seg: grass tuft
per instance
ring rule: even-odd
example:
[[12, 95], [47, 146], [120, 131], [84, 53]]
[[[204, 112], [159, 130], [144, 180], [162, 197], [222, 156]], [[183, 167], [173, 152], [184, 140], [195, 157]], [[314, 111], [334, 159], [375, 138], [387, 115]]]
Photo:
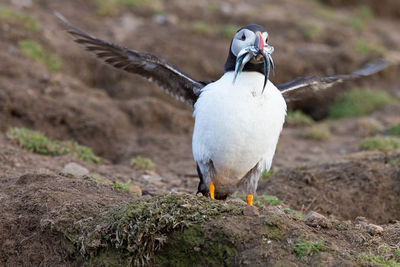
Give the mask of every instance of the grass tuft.
[[298, 240], [294, 246], [294, 250], [298, 258], [300, 258], [300, 259], [305, 256], [310, 256], [314, 254], [324, 250], [326, 248], [325, 247], [321, 241], [320, 242], [316, 242], [306, 241], [301, 239], [299, 240]]
[[[111, 257], [118, 259], [119, 266], [142, 265], [152, 259], [155, 251], [160, 250], [171, 238], [172, 234], [183, 233], [185, 229], [201, 230], [201, 224], [208, 220], [226, 215], [233, 216], [241, 214], [242, 208], [237, 205], [189, 195], [161, 195], [156, 197], [135, 199], [128, 203], [103, 214], [97, 219], [84, 224], [77, 224], [71, 225], [71, 229], [65, 230], [65, 234], [71, 242], [77, 255], [83, 255], [87, 261], [95, 266], [102, 265]], [[203, 234], [199, 233], [198, 238], [203, 238]], [[183, 237], [190, 238], [190, 234]], [[215, 240], [216, 245], [220, 240]]]
[[161, 6], [161, 1], [159, 0], [97, 0], [96, 3], [96, 11], [98, 15], [103, 16], [115, 16], [119, 14], [121, 10], [126, 9], [132, 9], [145, 7], [143, 8], [149, 8], [153, 10], [159, 10]]
[[142, 158], [141, 156], [137, 156], [137, 157], [131, 159], [130, 164], [135, 167], [141, 170], [153, 170], [154, 168], [154, 164], [150, 158]]
[[361, 38], [359, 38], [355, 40], [354, 47], [355, 52], [363, 56], [367, 56], [372, 54], [376, 54], [382, 56], [387, 52], [386, 48], [381, 44], [368, 40]]
[[[263, 206], [267, 205], [271, 206], [275, 206], [280, 204], [280, 201], [276, 196], [263, 194], [264, 195], [254, 195], [253, 198], [253, 204], [257, 206]], [[246, 201], [246, 196], [245, 196], [241, 194], [236, 194], [232, 196], [234, 197], [232, 198], [239, 198], [245, 201]]]
[[359, 255], [359, 258], [365, 261], [366, 261], [382, 266], [395, 267], [399, 267], [400, 265], [396, 260], [388, 258], [384, 256], [381, 256], [373, 254], [368, 255], [363, 253]]
[[400, 123], [398, 123], [389, 128], [388, 133], [390, 135], [400, 135]]
[[131, 182], [130, 180], [125, 183], [117, 182], [119, 181], [114, 181], [112, 185], [113, 185], [113, 188], [118, 189], [125, 192], [129, 192], [129, 187]]
[[18, 26], [22, 26], [24, 28], [33, 32], [37, 32], [41, 29], [39, 23], [33, 16], [22, 13], [6, 7], [0, 5], [0, 22], [2, 22]]
[[366, 115], [387, 105], [395, 103], [391, 96], [389, 96], [386, 92], [378, 91], [373, 91], [369, 89], [356, 88], [356, 89], [343, 93], [332, 105], [329, 109], [328, 114], [328, 119], [337, 119], [349, 117], [359, 116]]
[[310, 126], [316, 123], [315, 122], [310, 116], [309, 116], [305, 114], [301, 111], [300, 110], [296, 110], [294, 111], [289, 111], [287, 114], [285, 121], [287, 125], [296, 127], [297, 126]]
[[278, 172], [276, 171], [271, 169], [267, 171], [267, 169], [266, 171], [265, 169], [261, 175], [261, 178], [264, 180], [268, 179], [270, 176]]
[[389, 152], [396, 149], [400, 146], [400, 140], [396, 138], [395, 138], [394, 138], [372, 137], [374, 138], [369, 138], [363, 141], [359, 144], [359, 148], [362, 150], [369, 151], [376, 151]]
[[77, 143], [73, 141], [66, 141], [50, 140], [42, 133], [24, 128], [10, 128], [7, 133], [7, 137], [11, 140], [15, 142], [21, 147], [32, 152], [45, 155], [60, 155], [69, 153], [75, 155], [79, 159], [85, 162], [100, 163], [100, 158], [94, 155], [94, 154], [90, 148], [82, 146]]
[[213, 32], [212, 28], [208, 25], [205, 23], [201, 21], [196, 21], [191, 24], [191, 27], [194, 32], [204, 35], [211, 35]]
[[370, 6], [361, 4], [363, 5], [359, 5], [356, 11], [356, 14], [350, 18], [349, 23], [353, 28], [359, 31], [363, 30], [368, 23], [374, 16], [373, 11]]
[[59, 70], [61, 60], [60, 59], [57, 55], [52, 54], [48, 55], [40, 44], [32, 40], [27, 39], [20, 42], [19, 41], [19, 46], [23, 55], [28, 58], [32, 59], [36, 61], [41, 62], [46, 65], [46, 66], [50, 71], [55, 72]]
[[286, 208], [282, 211], [284, 211], [284, 213], [290, 214], [294, 214], [297, 219], [299, 220], [303, 220], [305, 216], [302, 212], [288, 208]]
[[322, 32], [320, 26], [319, 27], [316, 23], [308, 22], [301, 22], [299, 25], [299, 29], [302, 34], [304, 39], [307, 41], [314, 41], [321, 33]]
[[306, 129], [301, 132], [301, 136], [305, 138], [306, 139], [318, 141], [323, 141], [329, 139], [331, 136], [330, 130], [318, 128], [316, 127], [311, 127], [313, 128]]

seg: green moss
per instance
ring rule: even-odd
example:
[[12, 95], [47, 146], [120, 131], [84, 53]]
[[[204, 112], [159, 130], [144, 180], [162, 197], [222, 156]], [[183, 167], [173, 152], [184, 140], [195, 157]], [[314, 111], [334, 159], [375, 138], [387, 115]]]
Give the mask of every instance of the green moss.
[[157, 265], [164, 266], [228, 266], [232, 266], [237, 251], [222, 229], [211, 229], [211, 232], [205, 233], [201, 226], [202, 225], [195, 225], [182, 231], [177, 231], [172, 234], [169, 240], [157, 255], [156, 261]]
[[392, 159], [387, 162], [387, 164], [389, 164], [391, 166], [400, 166], [400, 158], [398, 159]]
[[388, 133], [390, 135], [400, 135], [400, 123], [398, 123], [389, 128]]
[[[272, 206], [279, 205], [280, 203], [280, 201], [276, 196], [263, 194], [261, 195], [254, 195], [253, 198], [253, 204], [257, 206], [263, 206], [268, 205]], [[245, 196], [241, 194], [236, 194], [232, 196], [234, 197], [232, 198], [239, 198], [245, 201], [246, 201], [246, 196]]]
[[359, 30], [357, 31], [363, 30], [370, 20], [374, 17], [373, 11], [370, 6], [364, 5], [359, 5], [357, 9], [355, 15], [350, 18], [349, 23], [354, 29]]
[[69, 153], [75, 155], [79, 159], [85, 162], [100, 163], [100, 158], [94, 155], [94, 154], [90, 148], [82, 146], [75, 142], [71, 141], [66, 141], [50, 140], [42, 133], [34, 131], [24, 128], [10, 128], [7, 133], [7, 137], [11, 140], [15, 142], [21, 147], [32, 152], [45, 155], [60, 155]]
[[317, 11], [316, 14], [321, 18], [325, 20], [327, 20], [337, 24], [343, 22], [343, 18], [336, 12], [333, 10], [329, 8], [324, 7], [320, 7]]
[[38, 21], [32, 16], [18, 11], [18, 12], [14, 10], [1, 5], [0, 6], [0, 22], [6, 23], [18, 26], [20, 26], [33, 32], [37, 32], [40, 30], [40, 26]]
[[117, 15], [119, 11], [117, 1], [115, 0], [98, 0], [96, 3], [96, 13], [101, 16], [113, 16]]
[[320, 26], [317, 24], [313, 22], [301, 22], [299, 25], [299, 29], [303, 36], [306, 41], [313, 41], [320, 35], [322, 31]]
[[286, 124], [290, 126], [309, 126], [315, 124], [315, 121], [309, 116], [305, 114], [301, 111], [299, 110], [295, 110], [297, 111], [289, 111], [287, 114], [285, 121]]
[[271, 206], [279, 205], [280, 204], [280, 200], [275, 196], [271, 195], [267, 195], [263, 194], [264, 195], [255, 195], [254, 198], [254, 204], [258, 206], [270, 205]]
[[211, 35], [213, 32], [212, 28], [208, 25], [205, 23], [201, 21], [197, 21], [193, 23], [192, 23], [191, 27], [194, 32], [205, 35]]
[[90, 177], [95, 181], [99, 183], [104, 182], [105, 179], [103, 179], [105, 178], [97, 174], [91, 174]]
[[302, 212], [288, 208], [285, 208], [283, 211], [288, 214], [294, 214], [297, 219], [302, 220], [303, 220], [305, 215]]
[[356, 88], [356, 89], [343, 93], [332, 105], [329, 109], [328, 114], [328, 119], [336, 119], [348, 117], [360, 116], [368, 114], [387, 105], [395, 103], [391, 96], [389, 96], [386, 92], [380, 91], [373, 91], [369, 89]]
[[96, 12], [98, 15], [105, 16], [114, 16], [118, 15], [121, 11], [122, 10], [129, 8], [129, 9], [144, 8], [149, 8], [155, 10], [159, 10], [161, 5], [161, 1], [159, 0], [97, 0], [96, 3]]
[[315, 127], [311, 128], [310, 128], [303, 130], [300, 135], [306, 139], [319, 141], [323, 141], [328, 139], [331, 137], [331, 133], [327, 129], [323, 129]]
[[48, 55], [40, 44], [32, 40], [27, 39], [20, 42], [19, 41], [19, 46], [23, 55], [27, 57], [36, 61], [41, 62], [46, 65], [46, 66], [49, 70], [54, 72], [59, 70], [61, 60], [60, 59], [57, 55], [51, 54]]
[[295, 243], [294, 248], [294, 250], [298, 258], [300, 258], [300, 259], [305, 256], [310, 256], [314, 254], [324, 250], [326, 248], [325, 247], [321, 241], [319, 242], [313, 242], [305, 240], [302, 238], [301, 238]]
[[359, 144], [359, 148], [362, 150], [371, 151], [377, 151], [388, 152], [397, 149], [400, 145], [400, 140], [396, 138], [389, 138], [376, 137], [372, 138], [369, 138], [363, 141]]
[[285, 235], [285, 229], [286, 231], [285, 225], [282, 219], [276, 215], [273, 215], [268, 217], [264, 220], [264, 224], [265, 226], [261, 234], [263, 236], [269, 239], [276, 240], [283, 240], [283, 239]]
[[396, 260], [400, 261], [400, 249], [396, 249], [393, 253], [395, 258], [396, 258]]
[[150, 158], [143, 158], [139, 156], [136, 157], [131, 159], [130, 164], [135, 167], [142, 170], [153, 170], [154, 168], [154, 164]]
[[[99, 218], [88, 223], [79, 225], [75, 224], [70, 226], [71, 228], [64, 231], [64, 235], [68, 236], [80, 254], [84, 256], [87, 262], [92, 262], [99, 257], [103, 257], [102, 263], [106, 262], [108, 253], [115, 259], [114, 249], [117, 249], [118, 257], [125, 265], [142, 265], [152, 259], [154, 252], [160, 249], [167, 243], [174, 248], [181, 242], [186, 243], [185, 251], [192, 245], [199, 245], [202, 233], [199, 227], [205, 221], [225, 215], [241, 215], [242, 209], [236, 205], [190, 195], [162, 195], [146, 199], [138, 198], [133, 200], [128, 204], [123, 205], [105, 213], [99, 214]], [[227, 261], [234, 253], [232, 246], [227, 243], [222, 242], [221, 249], [216, 252], [226, 256], [217, 256]], [[210, 240], [215, 242], [225, 240], [223, 236]]]
[[389, 259], [388, 257], [371, 254], [368, 255], [363, 253], [359, 255], [359, 258], [365, 261], [366, 261], [377, 264], [381, 266], [396, 267], [400, 267], [400, 263], [393, 259]]
[[355, 40], [354, 45], [354, 51], [362, 56], [368, 56], [372, 54], [376, 54], [381, 56], [385, 54], [386, 52], [386, 48], [382, 45], [378, 43], [368, 40], [361, 38], [359, 38]]
[[131, 182], [130, 180], [125, 183], [117, 182], [119, 181], [114, 181], [112, 185], [113, 185], [113, 188], [121, 190], [125, 192], [129, 192], [129, 186]]
[[266, 171], [268, 170], [264, 170], [261, 176], [262, 179], [265, 180], [267, 179], [272, 175], [276, 173], [277, 173], [277, 171], [270, 169], [271, 170]]

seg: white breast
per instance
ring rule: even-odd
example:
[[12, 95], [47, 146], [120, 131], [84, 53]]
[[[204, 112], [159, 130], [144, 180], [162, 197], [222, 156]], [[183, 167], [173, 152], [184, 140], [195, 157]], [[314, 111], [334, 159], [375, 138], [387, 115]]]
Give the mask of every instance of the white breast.
[[264, 76], [256, 72], [242, 72], [233, 86], [233, 72], [227, 72], [219, 80], [204, 87], [194, 109], [195, 124], [192, 144], [194, 160], [199, 163], [205, 163], [212, 160], [218, 176], [223, 176], [235, 182], [242, 177], [260, 161], [264, 161], [267, 169], [269, 169], [283, 124], [286, 113], [286, 104], [279, 90], [269, 81], [266, 86], [263, 95], [261, 93], [264, 80]]

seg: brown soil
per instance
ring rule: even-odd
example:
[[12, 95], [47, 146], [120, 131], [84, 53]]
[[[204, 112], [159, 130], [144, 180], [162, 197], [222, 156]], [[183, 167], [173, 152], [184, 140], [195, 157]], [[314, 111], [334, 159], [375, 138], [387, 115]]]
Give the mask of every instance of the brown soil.
[[[380, 56], [375, 47], [384, 48], [384, 55], [394, 63], [388, 70], [369, 78], [338, 86], [324, 95], [292, 104], [289, 108], [301, 108], [317, 119], [323, 119], [336, 93], [357, 86], [366, 86], [376, 90], [384, 90], [395, 98], [400, 98], [399, 88], [400, 58], [397, 50], [400, 45], [398, 1], [385, 1], [386, 6], [369, 1], [376, 16], [369, 19], [361, 30], [352, 27], [349, 20], [357, 16], [359, 1], [325, 1], [329, 6], [313, 1], [286, 0], [277, 2], [251, 1], [205, 1], [194, 3], [176, 0], [120, 11], [116, 16], [102, 16], [96, 13], [96, 1], [38, 1], [24, 8], [25, 1], [9, 1], [0, 5], [32, 16], [40, 22], [40, 30], [36, 32], [18, 22], [0, 15], [0, 215], [0, 266], [77, 266], [89, 263], [107, 265], [101, 256], [109, 243], [90, 243], [91, 251], [80, 251], [76, 238], [84, 235], [84, 225], [102, 221], [108, 212], [137, 198], [144, 201], [163, 194], [176, 193], [183, 208], [206, 199], [193, 197], [198, 181], [191, 153], [191, 137], [193, 122], [190, 107], [171, 98], [141, 78], [115, 70], [99, 62], [72, 41], [51, 13], [56, 9], [80, 27], [104, 39], [113, 40], [135, 49], [160, 54], [199, 80], [215, 80], [221, 75], [230, 39], [217, 32], [202, 32], [189, 26], [201, 20], [218, 30], [221, 25], [256, 23], [265, 25], [270, 35], [270, 42], [275, 48], [276, 75], [271, 78], [277, 84], [305, 75], [347, 73]], [[383, 255], [390, 260], [397, 260], [392, 254], [400, 245], [400, 179], [399, 150], [388, 153], [361, 152], [357, 144], [367, 136], [383, 136], [388, 127], [400, 121], [400, 107], [394, 104], [366, 116], [335, 121], [322, 120], [317, 126], [331, 131], [332, 137], [323, 141], [307, 140], [300, 135], [307, 127], [286, 126], [282, 133], [273, 165], [276, 173], [260, 183], [258, 194], [276, 195], [282, 202], [277, 206], [261, 206], [259, 216], [252, 217], [235, 214], [211, 217], [203, 223], [193, 222], [182, 230], [165, 232], [166, 242], [147, 264], [172, 265], [194, 263], [172, 261], [194, 253], [192, 260], [198, 265], [214, 265], [341, 266], [373, 264], [360, 258], [361, 253]], [[53, 139], [74, 140], [93, 149], [104, 161], [100, 165], [84, 163], [69, 155], [50, 157], [25, 151], [9, 141], [5, 133], [9, 127], [25, 127], [41, 131]], [[50, 72], [44, 64], [25, 57], [17, 44], [24, 39], [36, 40], [49, 53], [57, 54], [61, 60], [60, 71]], [[299, 259], [293, 249], [299, 239], [324, 242], [325, 250]], [[330, 227], [312, 226], [290, 209], [303, 212], [316, 211], [327, 217]], [[89, 175], [74, 178], [62, 173], [64, 166], [74, 161], [88, 169]], [[135, 156], [150, 157], [156, 165], [153, 171], [135, 169], [129, 162]], [[113, 181], [128, 182], [143, 192], [141, 197], [112, 188]], [[373, 47], [368, 54], [358, 53], [354, 47], [359, 39], [367, 40]], [[378, 132], [370, 133], [363, 122], [373, 120], [383, 127]], [[246, 207], [238, 200], [232, 199], [217, 205], [235, 205], [241, 209]], [[166, 23], [158, 25], [153, 17], [157, 14], [166, 14]], [[309, 32], [309, 24], [316, 25], [318, 33], [310, 39]], [[376, 232], [371, 224], [379, 224], [384, 228]], [[199, 239], [187, 239], [192, 234]]]

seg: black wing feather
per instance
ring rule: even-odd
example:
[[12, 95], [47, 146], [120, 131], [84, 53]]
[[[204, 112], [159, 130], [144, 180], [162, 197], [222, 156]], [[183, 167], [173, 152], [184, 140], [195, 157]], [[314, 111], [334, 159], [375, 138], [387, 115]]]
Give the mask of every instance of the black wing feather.
[[179, 70], [166, 60], [153, 54], [149, 53], [138, 52], [116, 44], [102, 40], [88, 34], [72, 25], [67, 19], [57, 12], [55, 15], [62, 21], [67, 28], [67, 31], [74, 37], [76, 42], [83, 45], [87, 50], [92, 52], [114, 67], [122, 69], [128, 72], [138, 74], [151, 81], [153, 81], [166, 92], [180, 100], [188, 102], [193, 105], [200, 94], [201, 89], [205, 86], [204, 83], [195, 80], [187, 74]]
[[301, 100], [316, 94], [320, 91], [327, 89], [338, 83], [353, 79], [371, 75], [380, 71], [387, 67], [389, 64], [387, 61], [383, 60], [376, 61], [378, 62], [368, 64], [362, 68], [350, 74], [346, 74], [324, 77], [314, 76], [302, 77], [286, 83], [280, 84], [277, 87], [281, 92], [287, 102], [291, 102]]

